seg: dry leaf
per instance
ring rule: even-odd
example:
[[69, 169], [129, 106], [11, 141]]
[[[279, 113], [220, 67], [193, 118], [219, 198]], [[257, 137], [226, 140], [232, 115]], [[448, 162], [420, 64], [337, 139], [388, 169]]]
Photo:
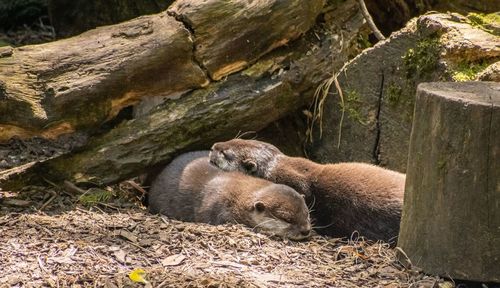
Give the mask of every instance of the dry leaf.
[[127, 263], [126, 262], [126, 252], [124, 252], [124, 251], [120, 249], [121, 250], [114, 251], [114, 256], [116, 257], [117, 261], [123, 264]]
[[162, 260], [162, 262], [161, 262], [163, 266], [176, 266], [180, 264], [184, 261], [186, 257], [184, 255], [180, 254], [175, 254], [177, 255], [172, 255]]

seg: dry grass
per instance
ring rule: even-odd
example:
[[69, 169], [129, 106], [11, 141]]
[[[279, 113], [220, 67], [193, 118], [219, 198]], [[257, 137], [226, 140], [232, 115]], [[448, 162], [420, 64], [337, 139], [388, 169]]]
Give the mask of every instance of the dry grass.
[[342, 135], [342, 127], [344, 119], [345, 113], [345, 104], [343, 92], [338, 81], [338, 73], [334, 73], [331, 77], [325, 80], [317, 87], [313, 96], [313, 101], [310, 106], [309, 110], [303, 112], [307, 115], [307, 122], [306, 141], [313, 143], [314, 141], [314, 127], [317, 122], [319, 129], [319, 138], [322, 139], [323, 127], [323, 120], [324, 108], [325, 102], [329, 94], [335, 94], [330, 91], [332, 84], [335, 84], [335, 87], [340, 99], [341, 113], [338, 130], [338, 136], [337, 147], [340, 147], [340, 143]]

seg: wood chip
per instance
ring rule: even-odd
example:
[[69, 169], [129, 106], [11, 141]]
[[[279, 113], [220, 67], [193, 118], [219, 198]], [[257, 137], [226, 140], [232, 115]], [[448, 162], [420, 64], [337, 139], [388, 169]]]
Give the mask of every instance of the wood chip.
[[138, 237], [133, 233], [122, 229], [121, 231], [120, 229], [117, 235], [122, 237], [130, 241], [131, 242], [136, 243], [138, 241]]
[[172, 255], [162, 260], [161, 262], [163, 266], [176, 266], [182, 263], [186, 258], [184, 255], [180, 254], [175, 254], [177, 255]]
[[126, 254], [127, 256], [126, 252], [120, 249], [121, 250], [114, 251], [114, 253], [113, 253], [117, 261], [123, 264], [127, 263], [126, 262]]

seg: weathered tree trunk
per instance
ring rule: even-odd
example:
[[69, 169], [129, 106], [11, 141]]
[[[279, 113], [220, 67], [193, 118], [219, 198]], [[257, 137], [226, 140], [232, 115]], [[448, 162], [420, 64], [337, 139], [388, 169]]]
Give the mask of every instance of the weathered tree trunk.
[[406, 183], [405, 202], [398, 244], [409, 257], [413, 265], [422, 268], [425, 272], [459, 279], [500, 282], [500, 250], [500, 84], [492, 82], [466, 82], [462, 83], [425, 83], [418, 87], [409, 155]]
[[[170, 100], [148, 114], [120, 125], [101, 137], [96, 138], [80, 151], [15, 170], [0, 172], [0, 187], [7, 189], [15, 189], [44, 178], [57, 182], [66, 179], [76, 183], [91, 182], [100, 185], [112, 183], [140, 174], [153, 165], [164, 163], [180, 152], [190, 149], [209, 148], [213, 142], [233, 137], [240, 131], [257, 131], [289, 113], [295, 111], [309, 102], [318, 84], [325, 79], [331, 76], [333, 70], [339, 69], [347, 59], [351, 46], [364, 22], [355, 0], [350, 0], [343, 3], [336, 9], [329, 12], [329, 17], [332, 21], [322, 26], [324, 30], [317, 27], [302, 38], [285, 47], [273, 51], [245, 70], [229, 76], [224, 81], [212, 82], [206, 88], [193, 91], [176, 100]], [[335, 41], [343, 37], [343, 42]]]
[[53, 137], [76, 130], [93, 128], [114, 117], [121, 109], [138, 103], [141, 99], [153, 96], [175, 97], [188, 90], [206, 86], [212, 79], [217, 80], [246, 67], [271, 50], [283, 45], [305, 33], [314, 23], [324, 4], [324, 0], [302, 1], [201, 1], [179, 0], [174, 3], [167, 12], [138, 18], [124, 23], [92, 30], [76, 37], [45, 44], [15, 48], [3, 48], [0, 53], [0, 142], [14, 136], [27, 137], [34, 136]]

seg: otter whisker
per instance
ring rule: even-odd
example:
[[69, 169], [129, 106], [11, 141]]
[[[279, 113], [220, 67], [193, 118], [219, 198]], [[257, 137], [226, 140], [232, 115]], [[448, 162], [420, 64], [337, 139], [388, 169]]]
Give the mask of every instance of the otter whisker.
[[308, 208], [310, 212], [313, 207], [314, 207], [316, 200], [315, 196], [313, 194], [313, 198], [310, 205], [309, 204]]
[[318, 228], [321, 229], [329, 227], [335, 224], [332, 222], [330, 224], [322, 226], [315, 226], [311, 227], [314, 229]]
[[253, 134], [255, 135], [251, 138], [249, 139], [255, 139], [257, 136], [257, 132], [255, 131], [248, 131], [241, 133], [241, 129], [237, 134], [234, 139], [241, 139], [245, 136], [249, 134]]
[[255, 231], [255, 229], [262, 225], [266, 224], [272, 221], [274, 221], [274, 219], [270, 219], [266, 221], [264, 221], [258, 224], [252, 228], [252, 231]]

